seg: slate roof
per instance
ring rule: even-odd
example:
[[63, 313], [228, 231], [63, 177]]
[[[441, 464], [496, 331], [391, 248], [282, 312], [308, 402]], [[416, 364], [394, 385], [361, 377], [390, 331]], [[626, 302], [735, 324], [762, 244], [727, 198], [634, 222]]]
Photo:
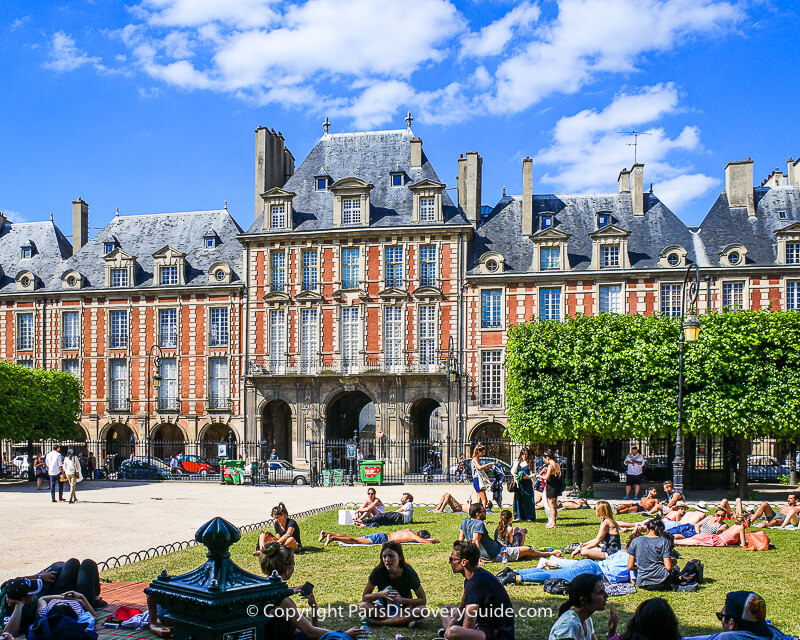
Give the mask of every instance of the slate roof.
[[[441, 182], [423, 151], [422, 167], [410, 167], [410, 143], [414, 135], [409, 129], [385, 131], [327, 134], [320, 139], [282, 189], [298, 194], [293, 198], [294, 230], [299, 231], [333, 229], [333, 192], [315, 190], [315, 176], [330, 176], [330, 183], [349, 177], [356, 177], [374, 185], [370, 193], [370, 227], [387, 227], [411, 225], [412, 194], [407, 185], [427, 178]], [[453, 203], [446, 190], [442, 196], [444, 224], [468, 224], [462, 213]], [[406, 176], [406, 186], [391, 187], [390, 172], [403, 172]], [[263, 233], [263, 214], [250, 227], [246, 233]]]
[[[14, 293], [17, 289], [15, 277], [20, 271], [29, 270], [38, 278], [37, 289], [48, 282], [58, 270], [59, 264], [71, 255], [72, 249], [70, 242], [52, 221], [45, 222], [15, 223], [6, 222], [0, 230], [0, 293]], [[32, 243], [34, 250], [31, 258], [22, 258], [21, 246]]]
[[[644, 216], [633, 216], [630, 193], [615, 194], [546, 194], [533, 196], [534, 231], [539, 230], [539, 214], [551, 211], [554, 215], [553, 228], [572, 235], [567, 242], [571, 272], [588, 270], [591, 262], [592, 240], [588, 234], [596, 230], [596, 214], [601, 211], [610, 212], [612, 224], [630, 232], [628, 239], [628, 251], [632, 268], [659, 268], [659, 254], [670, 245], [681, 245], [687, 252], [687, 262], [695, 259], [695, 245], [693, 234], [680, 219], [653, 194], [644, 193]], [[469, 272], [474, 273], [481, 256], [488, 251], [497, 251], [505, 258], [505, 272], [530, 272], [533, 254], [533, 242], [522, 234], [522, 196], [505, 196], [482, 222], [476, 232], [469, 264]]]
[[[114, 217], [107, 225], [72, 257], [62, 263], [48, 284], [49, 290], [62, 290], [61, 275], [69, 270], [75, 269], [86, 279], [80, 291], [105, 288], [104, 242], [115, 241], [122, 250], [136, 257], [137, 267], [132, 288], [147, 288], [153, 285], [153, 254], [167, 245], [186, 255], [185, 286], [209, 286], [208, 270], [215, 262], [225, 262], [232, 270], [232, 282], [241, 281], [239, 270], [242, 260], [242, 248], [236, 237], [242, 230], [226, 210], [214, 211], [138, 215]], [[216, 233], [220, 241], [214, 249], [206, 249], [203, 237], [211, 228]]]
[[[722, 192], [700, 226], [700, 236], [706, 248], [710, 265], [699, 266], [721, 266], [719, 254], [724, 248], [733, 243], [742, 244], [747, 249], [746, 264], [772, 265], [777, 263], [777, 246], [774, 231], [782, 229], [800, 220], [800, 189], [796, 186], [781, 186], [777, 187], [755, 187], [754, 192], [756, 207], [756, 218], [750, 218], [745, 208], [730, 208], [726, 194]], [[780, 218], [780, 212], [785, 212], [786, 218]]]

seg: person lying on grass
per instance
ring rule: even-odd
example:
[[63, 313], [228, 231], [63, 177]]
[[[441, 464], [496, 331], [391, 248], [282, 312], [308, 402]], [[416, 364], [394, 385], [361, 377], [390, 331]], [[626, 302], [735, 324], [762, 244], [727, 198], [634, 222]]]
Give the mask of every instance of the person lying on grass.
[[[666, 528], [669, 529], [674, 527], [679, 524], [684, 524], [693, 525], [701, 521], [707, 517], [705, 512], [698, 511], [688, 512], [688, 506], [683, 503], [679, 503], [674, 509], [661, 518]], [[643, 531], [646, 520], [638, 522], [617, 521], [621, 531]]]
[[621, 549], [620, 528], [615, 521], [610, 504], [602, 500], [597, 502], [595, 509], [595, 513], [601, 520], [597, 535], [591, 540], [577, 547], [571, 554], [572, 558], [580, 554], [585, 558], [596, 560], [604, 560]]
[[40, 597], [37, 602], [37, 614], [40, 618], [61, 613], [65, 607], [73, 611], [78, 622], [87, 624], [87, 629], [94, 630], [97, 620], [97, 614], [86, 598], [81, 593], [73, 591], [69, 591], [62, 594], [45, 596]]
[[417, 574], [411, 566], [406, 564], [401, 544], [397, 542], [385, 542], [381, 547], [380, 562], [371, 572], [363, 592], [360, 608], [361, 614], [374, 624], [390, 626], [404, 626], [423, 618], [427, 599]]
[[777, 527], [783, 529], [789, 524], [797, 525], [800, 518], [800, 505], [797, 494], [793, 493], [788, 495], [787, 504], [780, 506], [778, 513], [765, 501], [758, 508], [752, 518], [754, 522], [763, 515], [767, 521], [763, 522], [753, 526], [760, 527]]
[[451, 493], [444, 493], [439, 502], [436, 509], [432, 512], [437, 513], [442, 513], [449, 509], [452, 513], [467, 513], [472, 504], [472, 499], [470, 496], [466, 503], [460, 503]]
[[691, 537], [683, 539], [676, 539], [675, 544], [681, 546], [729, 546], [738, 544], [742, 548], [747, 547], [746, 532], [750, 523], [749, 516], [741, 516], [736, 519], [736, 524], [719, 533], [698, 533]]
[[656, 505], [660, 503], [657, 497], [657, 492], [655, 488], [651, 488], [644, 497], [641, 498], [638, 503], [624, 503], [617, 506], [616, 513], [620, 514], [624, 514], [646, 512], [650, 512]]
[[[554, 579], [563, 578], [569, 582], [579, 575], [586, 574], [600, 576], [610, 583], [619, 583], [630, 582], [630, 571], [628, 567], [628, 555], [626, 551], [622, 550], [610, 555], [607, 559], [599, 561], [588, 559], [578, 560], [563, 558], [554, 558], [540, 559], [538, 567], [513, 570], [507, 567], [498, 573], [497, 577], [503, 585], [521, 584], [533, 582], [543, 582], [548, 579]], [[556, 570], [548, 570], [544, 567], [551, 567]]]
[[329, 545], [331, 541], [342, 542], [346, 544], [363, 545], [386, 544], [387, 542], [404, 543], [422, 543], [426, 544], [439, 543], [438, 539], [430, 537], [430, 533], [426, 530], [421, 530], [415, 533], [409, 529], [403, 529], [397, 531], [386, 533], [379, 532], [361, 537], [355, 537], [331, 532], [321, 531], [318, 540], [320, 542], [325, 541], [325, 546]]

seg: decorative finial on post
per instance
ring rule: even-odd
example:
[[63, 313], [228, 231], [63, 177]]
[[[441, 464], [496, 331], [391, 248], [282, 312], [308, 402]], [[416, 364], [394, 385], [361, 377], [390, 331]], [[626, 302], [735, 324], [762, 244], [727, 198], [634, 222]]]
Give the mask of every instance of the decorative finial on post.
[[325, 135], [329, 134], [329, 129], [331, 124], [327, 116], [326, 117], [323, 123], [322, 123], [324, 130]]
[[224, 210], [227, 211], [228, 209], [228, 203], [226, 199], [224, 202]]
[[115, 212], [115, 216], [118, 217], [119, 217], [120, 213], [119, 215], [119, 207], [117, 207]]
[[407, 127], [410, 131], [411, 127], [411, 124], [414, 118], [413, 118], [411, 113], [410, 110], [409, 110], [405, 119], [405, 120], [407, 124]]

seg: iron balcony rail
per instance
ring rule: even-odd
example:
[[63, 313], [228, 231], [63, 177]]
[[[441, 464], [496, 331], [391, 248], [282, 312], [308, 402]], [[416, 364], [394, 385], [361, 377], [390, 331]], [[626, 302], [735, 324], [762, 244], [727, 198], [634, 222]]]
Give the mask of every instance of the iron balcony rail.
[[356, 358], [346, 358], [323, 355], [313, 359], [305, 359], [296, 355], [280, 359], [260, 358], [249, 360], [247, 364], [247, 375], [252, 377], [284, 375], [330, 375], [353, 374], [429, 374], [446, 375], [448, 371], [448, 363], [446, 357], [439, 356], [432, 362], [422, 362], [410, 357], [400, 357], [396, 358], [379, 355], [368, 355]]
[[158, 409], [161, 411], [177, 411], [180, 407], [180, 400], [176, 397], [162, 397], [158, 399]]
[[208, 408], [212, 410], [226, 410], [230, 409], [232, 405], [231, 400], [228, 396], [224, 397], [210, 396], [208, 400]]

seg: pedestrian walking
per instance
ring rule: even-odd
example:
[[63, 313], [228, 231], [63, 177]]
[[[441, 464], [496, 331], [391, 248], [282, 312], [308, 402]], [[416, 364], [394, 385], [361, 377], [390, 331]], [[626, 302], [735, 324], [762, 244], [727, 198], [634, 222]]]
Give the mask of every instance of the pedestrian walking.
[[60, 450], [60, 445], [55, 445], [52, 451], [47, 454], [46, 458], [46, 462], [50, 485], [51, 501], [56, 503], [55, 492], [56, 484], [58, 484], [59, 494], [59, 501], [66, 501], [63, 497], [63, 482], [62, 478], [63, 470], [63, 459]]
[[41, 453], [37, 452], [34, 462], [34, 470], [37, 483], [37, 491], [42, 489], [42, 484], [44, 480], [48, 478], [48, 472], [47, 465], [44, 458], [42, 457]]
[[77, 483], [83, 479], [80, 461], [78, 457], [74, 455], [74, 450], [70, 447], [67, 452], [67, 456], [63, 460], [62, 467], [70, 486], [70, 494], [69, 503], [71, 504], [78, 501], [76, 494], [76, 489]]

